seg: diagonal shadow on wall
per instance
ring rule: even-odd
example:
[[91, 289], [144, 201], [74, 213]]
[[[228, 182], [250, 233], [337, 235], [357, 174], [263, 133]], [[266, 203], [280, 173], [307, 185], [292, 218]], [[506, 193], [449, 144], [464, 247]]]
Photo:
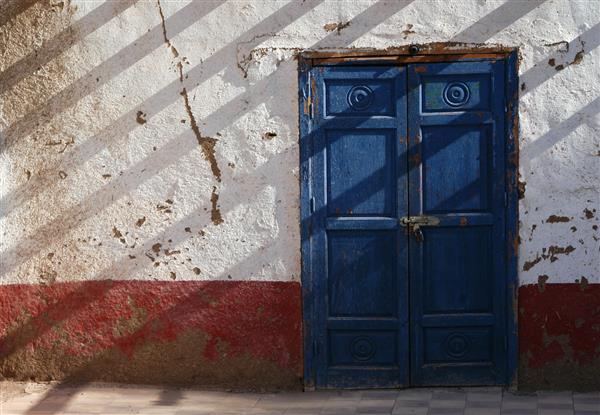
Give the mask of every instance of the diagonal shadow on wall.
[[0, 27], [3, 26], [11, 20], [31, 7], [41, 0], [5, 0], [2, 2], [0, 2]]
[[[81, 207], [74, 212], [69, 213], [76, 213], [72, 216], [75, 218], [79, 218], [75, 222], [75, 223], [84, 215], [86, 211], [89, 215], [88, 206], [101, 206], [96, 203], [99, 199], [92, 198], [88, 203], [83, 205], [83, 210]], [[118, 182], [117, 183], [113, 183], [112, 187], [121, 190], [117, 193], [122, 195], [127, 193], [129, 189], [121, 187]], [[42, 228], [41, 231], [45, 233], [51, 231], [55, 231], [52, 226], [47, 228]], [[154, 160], [150, 157], [150, 161], [151, 165]], [[32, 248], [38, 249], [40, 247], [33, 246]], [[225, 117], [225, 119], [229, 119], [229, 117]], [[259, 88], [262, 85], [258, 84]], [[134, 171], [136, 169], [131, 169]]]
[[594, 119], [600, 112], [600, 97], [596, 97], [594, 100], [579, 109], [566, 119], [554, 125], [550, 126], [548, 131], [524, 147], [521, 152], [520, 157], [523, 161], [528, 161], [542, 154], [571, 133], [580, 126], [586, 124], [593, 128], [599, 128]]
[[[40, 240], [42, 235], [50, 235], [67, 232], [86, 217], [101, 210], [106, 207], [108, 202], [127, 194], [134, 187], [125, 183], [125, 181], [116, 179], [116, 181], [105, 185], [102, 190], [97, 192], [91, 197], [79, 204], [56, 220], [37, 230], [33, 238], [28, 238], [28, 243], [18, 243], [19, 250], [35, 251], [41, 249]], [[135, 183], [135, 187], [154, 175], [158, 170], [156, 166], [165, 167], [155, 159], [155, 155], [151, 155], [150, 157], [127, 171], [123, 177], [128, 174], [139, 175], [141, 171], [145, 170]], [[176, 139], [172, 141], [179, 143], [183, 141], [186, 145], [177, 145], [170, 147], [170, 151], [174, 151], [174, 157], [169, 157], [169, 153], [163, 153], [160, 157], [167, 157], [167, 160], [175, 160], [197, 147], [192, 139], [184, 140]], [[271, 75], [255, 85], [247, 95], [263, 90], [263, 86], [271, 83], [274, 75]], [[237, 97], [236, 102], [245, 101], [245, 96]], [[230, 122], [232, 118], [228, 116], [218, 117]], [[364, 29], [364, 24], [362, 32], [355, 32], [355, 37], [369, 29]], [[12, 266], [4, 267], [3, 272], [7, 272]], [[370, 21], [374, 25], [379, 24], [379, 21]], [[10, 257], [10, 251], [3, 253]], [[178, 95], [178, 88], [173, 95]], [[189, 137], [190, 132], [185, 133]]]
[[[47, 122], [55, 116], [61, 113], [104, 84], [140, 60], [148, 54], [164, 44], [162, 26], [158, 25], [135, 41], [126, 46], [114, 55], [107, 59], [73, 83], [59, 92], [37, 108], [21, 118], [2, 131], [3, 137], [3, 151], [9, 150], [11, 146], [36, 130], [38, 126]], [[222, 1], [218, 2], [203, 3], [201, 8], [198, 3], [193, 2], [184, 7], [169, 18], [178, 23], [172, 31], [179, 33], [216, 8], [220, 5]]]
[[[91, 199], [84, 207], [83, 209], [79, 208], [76, 212], [70, 212], [76, 214], [72, 216], [76, 218], [81, 218], [81, 215], [85, 214], [86, 211], [89, 215], [89, 206], [97, 206], [98, 199]], [[128, 189], [124, 189], [120, 187], [118, 181], [115, 187], [121, 191], [116, 194], [123, 194], [127, 193]], [[150, 157], [149, 163], [152, 165], [154, 160]], [[48, 228], [44, 231], [53, 231], [53, 228]], [[132, 173], [136, 171], [136, 169], [131, 169]], [[185, 153], [185, 149], [184, 151], [182, 147], [182, 152], [181, 154]], [[265, 82], [269, 81], [268, 77]], [[259, 83], [257, 86], [261, 86]]]
[[[232, 104], [232, 105], [224, 109], [224, 114], [228, 115], [231, 114], [237, 114], [241, 111], [243, 111], [243, 107], [238, 104]], [[177, 88], [173, 87], [173, 89], [169, 93], [175, 96], [172, 96], [174, 102], [179, 96], [178, 93], [181, 87], [182, 86], [176, 84]], [[242, 96], [247, 98], [253, 96], [256, 92], [256, 88], [251, 87], [248, 92]], [[213, 125], [219, 121], [216, 120], [217, 114], [216, 112], [213, 116], [213, 119], [209, 119], [208, 122], [209, 124]], [[256, 83], [258, 87], [264, 86], [266, 81], [267, 82], [274, 78], [265, 78], [267, 79], [263, 82]], [[363, 33], [369, 30], [364, 28], [361, 30], [356, 30], [356, 35], [360, 37], [359, 33], [364, 29]], [[193, 138], [188, 134], [188, 138], [185, 142], [193, 142]], [[186, 148], [189, 152], [189, 148], [186, 147], [176, 154], [180, 153], [185, 154]], [[86, 206], [93, 205], [94, 199], [90, 200]], [[229, 120], [231, 119], [222, 116], [219, 111], [219, 118], [225, 118]], [[153, 159], [151, 157], [148, 163], [152, 163]], [[120, 188], [118, 182], [116, 182], [116, 187]], [[174, 155], [174, 159], [176, 160], [178, 156]], [[132, 169], [129, 171], [135, 172], [136, 170]], [[356, 25], [354, 27], [360, 27], [362, 26]], [[329, 42], [325, 42], [321, 44], [326, 44]], [[202, 214], [201, 210], [198, 214]], [[136, 166], [137, 169], [141, 166]], [[122, 191], [127, 192], [127, 189]], [[177, 224], [180, 226], [182, 224]], [[238, 98], [235, 99], [238, 101]], [[350, 38], [349, 36], [347, 40]], [[192, 82], [192, 80], [189, 81]], [[207, 219], [204, 220], [207, 221]]]
[[[520, 75], [521, 89], [520, 95], [523, 96], [534, 90], [553, 76], [558, 74], [563, 70], [572, 65], [577, 65], [584, 59], [586, 54], [588, 54], [600, 45], [600, 23], [598, 23], [569, 42], [560, 42], [556, 46], [561, 47], [562, 51], [556, 52], [548, 56]], [[549, 64], [553, 61], [553, 65]]]
[[29, 76], [38, 68], [45, 65], [85, 37], [139, 1], [140, 0], [123, 0], [116, 2], [106, 2], [97, 7], [51, 39], [47, 40], [41, 46], [24, 57], [0, 73], [0, 94], [2, 94], [11, 88], [23, 79]]
[[[108, 183], [81, 203], [36, 230], [27, 240], [17, 243], [14, 248], [4, 251], [5, 257], [14, 258], [17, 249], [20, 253], [37, 251], [44, 245], [48, 243], [44, 235], [63, 235], [87, 217], [98, 213], [115, 200], [137, 187], [142, 183], [152, 177], [152, 172], [156, 170], [155, 166], [162, 165], [157, 161], [165, 155], [159, 152], [150, 156], [147, 160], [131, 168], [120, 178]], [[246, 102], [254, 102], [257, 106], [259, 100], [255, 100], [255, 95], [262, 96], [259, 91], [271, 91], [276, 95], [276, 90], [272, 89], [272, 85], [277, 85], [276, 76], [281, 76], [281, 72], [277, 71], [253, 85], [235, 99], [222, 106], [214, 113], [206, 117], [202, 121], [216, 131], [221, 130], [227, 124], [238, 117], [241, 112], [250, 111]], [[160, 95], [160, 107], [170, 104], [173, 100], [180, 99], [181, 83], [176, 81], [167, 87], [167, 91], [162, 90], [153, 97]], [[205, 65], [211, 65], [210, 58], [188, 73], [188, 83], [200, 82], [218, 69], [219, 65], [210, 70], [206, 70]], [[356, 17], [362, 24], [356, 26], [361, 28], [345, 38], [346, 42], [359, 37], [368, 30], [366, 27], [367, 21], [374, 25], [373, 14], [366, 11]], [[186, 140], [187, 146], [178, 146], [179, 157], [183, 156], [189, 148], [190, 140]], [[2, 272], [7, 273], [18, 264], [6, 264]], [[16, 206], [4, 202], [8, 205], [4, 209], [4, 214], [11, 212]], [[123, 180], [132, 174], [137, 175], [136, 180], [128, 182]], [[201, 73], [202, 79], [196, 79], [194, 70], [203, 69]], [[20, 261], [25, 260], [28, 255], [20, 255]], [[377, 9], [377, 15], [382, 15], [381, 11]], [[97, 140], [87, 140], [92, 142], [97, 144]], [[289, 10], [285, 10], [288, 17]], [[219, 59], [215, 62], [221, 63]], [[397, 11], [397, 7], [392, 10]], [[399, 3], [403, 5], [408, 3]], [[110, 194], [109, 198], [106, 193]]]
[[[254, 47], [260, 43], [260, 34], [274, 32], [285, 27], [308, 12], [324, 0], [316, 0], [309, 3], [291, 2], [243, 33], [234, 40], [186, 73], [187, 78], [182, 82], [175, 80], [98, 132], [77, 147], [77, 160], [68, 159], [54, 165], [48, 166], [48, 170], [68, 170], [84, 163], [113, 142], [120, 136], [127, 134], [139, 126], [136, 121], [136, 114], [139, 108], [143, 108], [149, 119], [173, 103], [181, 99], [180, 91], [185, 87], [189, 91], [215, 74], [227, 65], [227, 58], [236, 51], [236, 44], [244, 43], [246, 47]], [[124, 63], [130, 65], [157, 47], [164, 44], [162, 27], [157, 26], [88, 74], [79, 82], [96, 85], [95, 76], [101, 76], [103, 84], [111, 78], [105, 72], [113, 66], [117, 67], [111, 72], [119, 72], [125, 69]], [[182, 31], [196, 20], [216, 7], [216, 3], [212, 3], [212, 9], [207, 8], [203, 3], [193, 2], [165, 20], [165, 25], [171, 37]], [[21, 205], [32, 196], [28, 189], [48, 185], [43, 177], [34, 175], [29, 182], [8, 193], [0, 202], [5, 216]], [[73, 102], [85, 96], [80, 94], [70, 100]], [[130, 57], [124, 59], [119, 58], [120, 54]], [[115, 64], [106, 64], [112, 60]], [[58, 112], [65, 110], [61, 108]]]
[[495, 35], [511, 25], [524, 16], [545, 2], [547, 0], [529, 0], [525, 1], [507, 1], [493, 10], [488, 14], [479, 19], [469, 27], [465, 29], [453, 37], [450, 41], [475, 44], [476, 43], [483, 43], [487, 41]]

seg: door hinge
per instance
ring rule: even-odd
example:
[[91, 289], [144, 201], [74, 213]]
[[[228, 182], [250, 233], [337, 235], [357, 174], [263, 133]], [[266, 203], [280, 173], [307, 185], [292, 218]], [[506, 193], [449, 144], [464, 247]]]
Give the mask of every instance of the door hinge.
[[505, 190], [504, 195], [504, 206], [507, 207], [508, 207], [508, 194]]
[[314, 213], [315, 213], [315, 198], [313, 197], [311, 197], [309, 201], [309, 209], [311, 214]]

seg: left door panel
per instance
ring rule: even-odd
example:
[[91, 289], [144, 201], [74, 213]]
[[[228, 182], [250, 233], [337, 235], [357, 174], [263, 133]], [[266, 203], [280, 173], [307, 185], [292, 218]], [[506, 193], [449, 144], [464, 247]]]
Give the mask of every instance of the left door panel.
[[355, 67], [313, 67], [308, 76], [312, 106], [307, 135], [302, 138], [311, 140], [310, 195], [311, 214], [310, 239], [312, 262], [312, 311], [310, 319], [313, 341], [310, 347], [313, 359], [316, 386], [320, 388], [359, 387], [398, 387], [407, 385], [409, 375], [407, 236], [397, 220], [407, 214], [406, 121], [406, 70], [401, 67], [375, 66]]

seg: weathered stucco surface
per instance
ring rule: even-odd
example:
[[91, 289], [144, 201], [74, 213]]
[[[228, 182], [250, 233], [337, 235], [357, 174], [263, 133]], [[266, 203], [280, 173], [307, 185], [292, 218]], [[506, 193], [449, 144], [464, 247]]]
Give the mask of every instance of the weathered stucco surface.
[[[3, 3], [0, 20], [1, 238], [1, 284], [51, 284], [89, 280], [202, 281], [285, 281], [296, 285], [300, 279], [297, 53], [305, 49], [388, 48], [416, 43], [459, 42], [517, 47], [520, 54], [520, 211], [519, 284], [585, 283], [591, 287], [600, 282], [599, 238], [600, 210], [600, 50], [600, 18], [597, 1], [351, 1], [170, 1], [10, 0]], [[17, 316], [7, 316], [3, 329]], [[589, 352], [600, 360], [600, 349]]]

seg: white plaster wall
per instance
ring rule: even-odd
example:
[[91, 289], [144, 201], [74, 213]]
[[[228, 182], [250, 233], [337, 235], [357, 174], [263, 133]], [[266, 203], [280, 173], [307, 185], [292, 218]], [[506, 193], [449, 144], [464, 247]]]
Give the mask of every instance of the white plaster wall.
[[[206, 280], [300, 280], [297, 82], [297, 52], [306, 49], [362, 47], [381, 48], [428, 42], [461, 42], [497, 44], [520, 47], [520, 175], [527, 188], [520, 206], [520, 270], [521, 284], [537, 282], [541, 274], [551, 282], [600, 281], [599, 239], [600, 187], [600, 51], [600, 3], [596, 1], [360, 1], [138, 1], [102, 2], [83, 0], [64, 2], [46, 0], [26, 9], [0, 27], [0, 125], [2, 139], [1, 178], [1, 283], [44, 283], [87, 279]], [[568, 217], [568, 222], [547, 223], [551, 215]], [[211, 165], [210, 146], [214, 143], [214, 158]], [[340, 31], [330, 29], [341, 22]]]

